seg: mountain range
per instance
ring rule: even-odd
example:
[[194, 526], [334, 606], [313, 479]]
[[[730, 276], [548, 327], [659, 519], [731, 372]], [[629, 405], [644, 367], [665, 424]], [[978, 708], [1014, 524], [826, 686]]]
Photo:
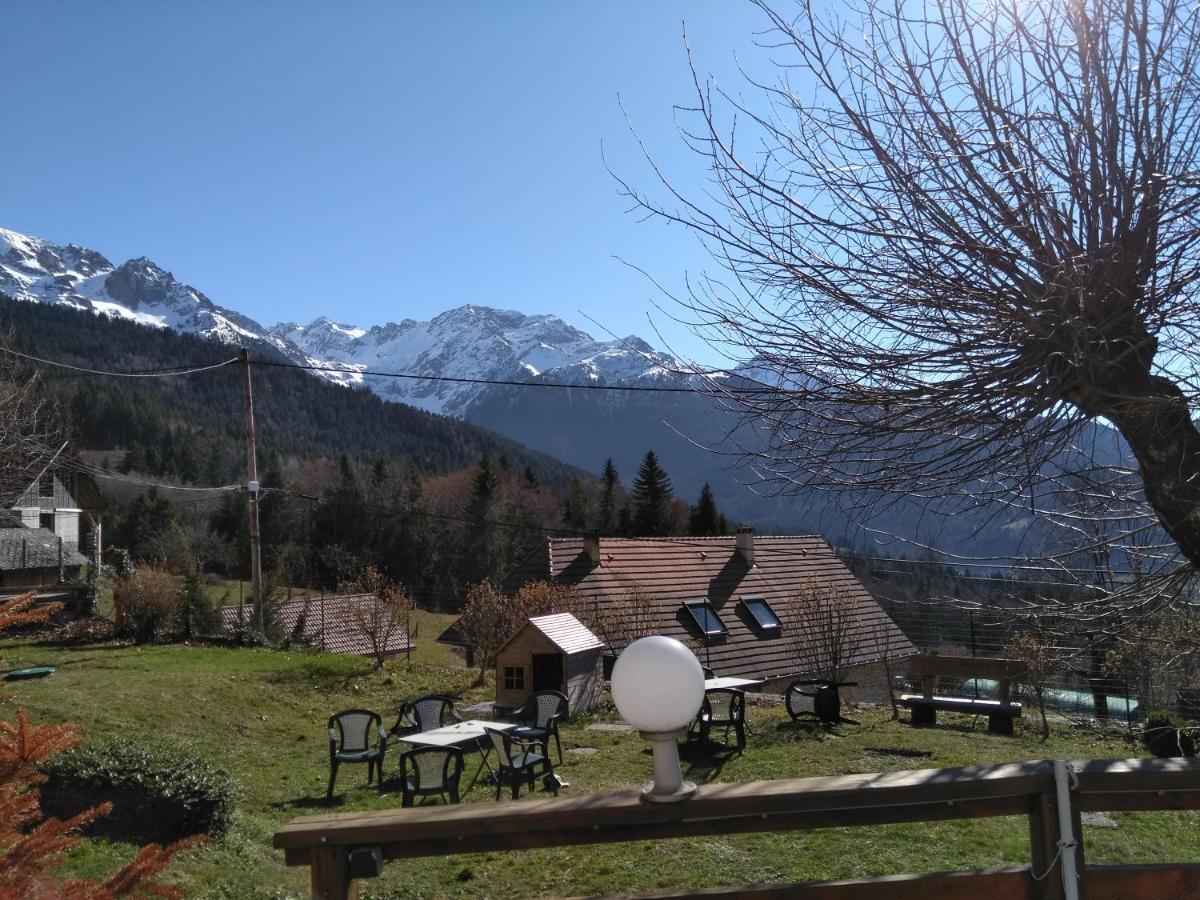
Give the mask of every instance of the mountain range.
[[61, 304], [149, 326], [196, 334], [230, 344], [268, 346], [294, 362], [314, 367], [315, 375], [343, 384], [364, 384], [384, 398], [433, 412], [469, 418], [469, 408], [487, 388], [484, 384], [370, 376], [369, 371], [399, 372], [417, 376], [505, 381], [544, 378], [575, 384], [595, 383], [630, 384], [659, 382], [678, 367], [675, 360], [635, 336], [613, 341], [598, 341], [554, 315], [530, 315], [472, 304], [449, 310], [424, 323], [410, 319], [365, 327], [341, 323], [323, 316], [305, 324], [286, 322], [267, 327], [242, 314], [217, 305], [201, 291], [183, 283], [145, 256], [116, 265], [96, 251], [73, 244], [61, 245], [0, 228], [0, 291], [18, 300]]
[[[584, 390], [539, 390], [478, 382], [551, 382], [575, 385], [678, 386], [688, 384], [675, 360], [636, 336], [601, 342], [558, 318], [466, 304], [423, 322], [408, 319], [371, 326], [350, 325], [322, 316], [306, 324], [283, 322], [267, 328], [245, 315], [223, 307], [144, 257], [115, 265], [98, 252], [72, 244], [60, 245], [0, 228], [0, 293], [34, 303], [63, 305], [157, 328], [193, 334], [230, 344], [270, 349], [271, 355], [312, 367], [315, 375], [342, 385], [363, 385], [380, 397], [482, 426], [588, 472], [598, 473], [609, 457], [629, 485], [646, 450], [655, 449], [679, 496], [693, 501], [706, 481], [729, 518], [773, 531], [820, 533], [839, 543], [868, 547], [891, 541], [890, 555], [928, 546], [979, 557], [1006, 558], [1034, 531], [1029, 514], [1000, 503], [943, 515], [926, 503], [904, 498], [877, 509], [855, 492], [835, 494], [812, 490], [776, 497], [746, 464], [728, 438], [735, 425], [728, 412], [700, 393], [633, 393]], [[1098, 444], [1112, 444], [1116, 457], [1127, 453], [1111, 430], [1096, 424]], [[372, 371], [465, 380], [437, 381], [379, 376]], [[755, 430], [743, 428], [736, 439], [744, 445], [756, 442]]]

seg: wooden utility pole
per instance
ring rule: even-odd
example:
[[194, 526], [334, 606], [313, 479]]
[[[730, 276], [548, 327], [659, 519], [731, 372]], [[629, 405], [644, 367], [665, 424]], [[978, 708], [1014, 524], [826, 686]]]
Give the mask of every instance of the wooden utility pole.
[[244, 347], [240, 353], [243, 371], [247, 468], [248, 520], [249, 524], [252, 601], [256, 627], [261, 634], [265, 629], [262, 589], [261, 546], [259, 527], [258, 494], [259, 490], [257, 475], [255, 434], [249, 351]]

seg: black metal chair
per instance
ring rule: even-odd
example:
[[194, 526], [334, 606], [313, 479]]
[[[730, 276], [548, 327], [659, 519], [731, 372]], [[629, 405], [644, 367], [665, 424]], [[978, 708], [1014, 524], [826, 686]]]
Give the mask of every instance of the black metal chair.
[[456, 747], [440, 747], [430, 746], [416, 748], [406, 752], [400, 757], [400, 771], [402, 807], [412, 807], [417, 796], [439, 796], [453, 804], [460, 803], [459, 786], [464, 766], [464, 752]]
[[392, 733], [400, 736], [420, 733], [434, 729], [463, 720], [455, 709], [453, 699], [444, 695], [434, 694], [426, 694], [413, 701], [401, 704], [397, 721], [392, 729]]
[[713, 730], [722, 728], [724, 742], [728, 741], [728, 734], [731, 729], [735, 732], [739, 753], [746, 746], [745, 715], [745, 703], [744, 690], [729, 688], [715, 688], [706, 691], [698, 719], [699, 736], [702, 743], [710, 743]]
[[712, 679], [717, 677], [715, 671], [711, 668], [706, 666], [702, 666], [703, 675], [705, 679]]
[[548, 743], [551, 735], [555, 741], [560, 765], [563, 761], [559, 729], [559, 723], [569, 718], [569, 699], [559, 691], [542, 691], [531, 696], [521, 709], [512, 717], [523, 724], [511, 732], [513, 736], [522, 740], [535, 740], [541, 744], [544, 754], [549, 756]]
[[[331, 799], [339, 766], [344, 763], [368, 763], [368, 785], [377, 777], [379, 791], [383, 790], [383, 762], [387, 746], [387, 735], [383, 729], [381, 716], [373, 711], [364, 709], [349, 709], [330, 716], [327, 726], [330, 757], [330, 775], [327, 793], [327, 800]], [[371, 744], [372, 729], [378, 734], [378, 744], [372, 749]]]
[[544, 787], [557, 796], [559, 783], [553, 771], [552, 762], [547, 754], [534, 753], [529, 750], [530, 746], [540, 746], [535, 741], [526, 742], [503, 731], [486, 727], [487, 733], [497, 754], [497, 766], [494, 774], [496, 781], [496, 800], [499, 800], [503, 784], [506, 780], [510, 785], [513, 800], [517, 799], [521, 784], [526, 782], [532, 792], [537, 769], [541, 766]]
[[841, 716], [841, 708], [840, 687], [857, 687], [857, 682], [836, 682], [823, 679], [796, 680], [789, 685], [785, 694], [785, 704], [790, 717], [794, 722], [802, 716], [813, 716], [823, 724], [832, 726], [840, 723], [857, 724]]

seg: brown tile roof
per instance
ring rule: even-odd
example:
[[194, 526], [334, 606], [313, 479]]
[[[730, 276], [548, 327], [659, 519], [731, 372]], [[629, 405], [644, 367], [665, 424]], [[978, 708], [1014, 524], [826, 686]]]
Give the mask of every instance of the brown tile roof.
[[[298, 618], [304, 614], [303, 634], [311, 645], [330, 653], [349, 654], [367, 656], [373, 655], [369, 640], [355, 627], [355, 610], [359, 607], [367, 607], [374, 602], [374, 594], [358, 594], [300, 599], [280, 604], [276, 613], [283, 633], [290, 634], [294, 632]], [[240, 616], [248, 622], [252, 614], [250, 606], [222, 607], [221, 613], [224, 629], [231, 631], [238, 625]], [[398, 627], [388, 640], [386, 654], [391, 654], [404, 651], [414, 647], [403, 627]]]
[[[581, 596], [583, 609], [600, 607], [637, 589], [651, 607], [660, 633], [683, 640], [720, 675], [775, 679], [800, 673], [794, 639], [798, 627], [787, 599], [812, 584], [833, 588], [854, 608], [855, 651], [850, 665], [879, 660], [885, 647], [892, 657], [914, 653], [916, 649], [836, 555], [828, 543], [819, 536], [754, 536], [755, 567], [750, 567], [737, 549], [734, 536], [707, 538], [601, 538], [599, 567], [592, 568], [582, 539], [550, 539], [504, 581], [504, 590], [514, 593], [525, 581], [550, 578], [557, 583], [572, 585]], [[728, 628], [728, 635], [710, 639], [706, 648], [694, 622], [684, 608], [685, 601], [710, 601]], [[782, 628], [773, 633], [761, 631], [739, 600], [764, 597], [782, 621]]]

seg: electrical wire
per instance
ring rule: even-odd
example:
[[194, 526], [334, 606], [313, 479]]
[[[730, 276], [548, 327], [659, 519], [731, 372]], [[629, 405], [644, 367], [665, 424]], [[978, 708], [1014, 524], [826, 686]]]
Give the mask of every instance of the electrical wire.
[[113, 371], [98, 370], [46, 359], [4, 347], [0, 347], [3, 352], [36, 363], [65, 369], [88, 375], [143, 378], [150, 377], [163, 377], [193, 374], [212, 370], [239, 362], [237, 357], [212, 364], [192, 367], [162, 367], [139, 370]]

